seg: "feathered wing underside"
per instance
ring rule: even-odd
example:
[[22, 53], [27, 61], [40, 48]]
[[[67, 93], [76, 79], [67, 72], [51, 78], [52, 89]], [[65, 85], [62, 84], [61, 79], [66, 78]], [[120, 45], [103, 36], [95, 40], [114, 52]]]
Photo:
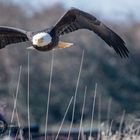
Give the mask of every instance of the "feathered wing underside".
[[0, 27], [0, 49], [6, 47], [7, 45], [16, 43], [28, 41], [28, 38], [26, 34], [26, 31], [19, 29], [11, 27], [1, 26]]
[[111, 47], [113, 47], [117, 54], [118, 54], [122, 57], [128, 57], [128, 54], [129, 52], [125, 45], [125, 43], [115, 32], [108, 28], [108, 27], [98, 20], [93, 16], [89, 14], [78, 9], [72, 8], [66, 13], [64, 15], [58, 22], [51, 31], [52, 34], [56, 34], [57, 36], [61, 36], [61, 35], [75, 31], [79, 29], [86, 29], [90, 30], [94, 32], [100, 37]]

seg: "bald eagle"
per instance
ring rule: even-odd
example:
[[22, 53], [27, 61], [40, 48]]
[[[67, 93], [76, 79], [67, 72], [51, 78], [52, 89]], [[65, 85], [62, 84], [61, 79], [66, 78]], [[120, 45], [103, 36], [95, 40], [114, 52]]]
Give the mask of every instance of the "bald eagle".
[[40, 51], [48, 51], [57, 48], [65, 48], [69, 47], [74, 44], [60, 41], [59, 38], [61, 36], [68, 33], [73, 32], [79, 29], [87, 29], [94, 32], [100, 37], [111, 47], [115, 50], [117, 54], [118, 54], [122, 57], [128, 57], [129, 52], [125, 45], [125, 43], [115, 32], [110, 29], [95, 17], [85, 12], [75, 8], [72, 8], [66, 12], [55, 25], [50, 28], [47, 28], [40, 31], [26, 31], [21, 29], [10, 27], [4, 26], [0, 26], [0, 49], [10, 44], [16, 43], [29, 41], [32, 43], [32, 47], [28, 47], [29, 49], [34, 48]]

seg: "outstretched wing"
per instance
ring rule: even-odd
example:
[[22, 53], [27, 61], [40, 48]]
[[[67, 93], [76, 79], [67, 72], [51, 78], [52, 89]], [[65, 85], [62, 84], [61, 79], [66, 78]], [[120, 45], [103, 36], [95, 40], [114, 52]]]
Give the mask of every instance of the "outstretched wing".
[[23, 30], [11, 27], [1, 26], [0, 27], [0, 49], [5, 47], [6, 46], [10, 44], [22, 42], [28, 41], [29, 40], [26, 34], [27, 32]]
[[51, 32], [51, 33], [56, 35], [57, 36], [58, 36], [75, 31], [79, 29], [86, 29], [90, 30], [94, 32], [99, 36], [111, 47], [113, 47], [117, 54], [118, 54], [122, 57], [128, 57], [128, 54], [129, 52], [125, 45], [125, 43], [115, 32], [110, 29], [105, 25], [93, 16], [89, 14], [78, 9], [73, 8], [64, 14], [64, 15], [58, 22], [54, 27]]

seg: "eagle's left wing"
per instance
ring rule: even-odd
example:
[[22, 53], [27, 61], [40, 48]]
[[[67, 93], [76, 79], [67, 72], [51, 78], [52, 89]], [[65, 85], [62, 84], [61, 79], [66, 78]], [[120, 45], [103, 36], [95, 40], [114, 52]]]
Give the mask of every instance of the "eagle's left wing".
[[57, 23], [51, 31], [50, 33], [59, 37], [61, 35], [75, 31], [79, 29], [86, 29], [90, 30], [94, 32], [99, 36], [111, 47], [113, 47], [117, 54], [118, 54], [122, 57], [128, 57], [128, 54], [129, 52], [125, 45], [125, 43], [115, 32], [108, 28], [108, 27], [98, 20], [93, 16], [89, 14], [78, 9], [73, 8], [64, 14], [64, 15]]

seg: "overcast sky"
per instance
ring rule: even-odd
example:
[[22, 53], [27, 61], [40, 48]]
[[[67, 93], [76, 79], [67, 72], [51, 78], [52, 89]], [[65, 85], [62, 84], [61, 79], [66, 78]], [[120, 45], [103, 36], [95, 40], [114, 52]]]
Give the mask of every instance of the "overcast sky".
[[140, 0], [11, 0], [14, 1], [16, 3], [18, 3], [25, 6], [25, 5], [29, 5], [37, 9], [41, 9], [42, 7], [46, 7], [51, 6], [57, 3], [61, 3], [67, 8], [72, 7], [76, 7], [84, 10], [88, 12], [92, 11], [103, 15], [103, 16], [107, 16], [107, 18], [118, 19], [125, 19], [125, 16], [131, 16], [133, 15], [135, 19], [139, 19], [140, 21]]

